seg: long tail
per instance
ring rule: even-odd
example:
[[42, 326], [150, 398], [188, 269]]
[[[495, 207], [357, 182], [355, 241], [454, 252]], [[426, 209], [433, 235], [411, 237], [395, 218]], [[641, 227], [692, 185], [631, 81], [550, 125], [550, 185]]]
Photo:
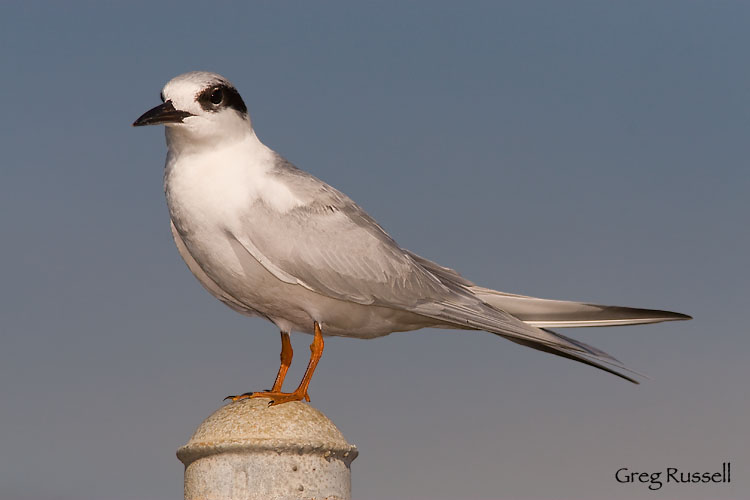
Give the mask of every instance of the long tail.
[[459, 304], [454, 302], [426, 303], [414, 308], [414, 312], [443, 321], [456, 327], [483, 330], [505, 338], [515, 343], [541, 351], [577, 361], [600, 369], [636, 384], [640, 382], [623, 372], [642, 375], [624, 366], [621, 362], [605, 352], [574, 339], [562, 335], [553, 331], [528, 324], [502, 310], [485, 303], [478, 301], [473, 304]]
[[448, 286], [466, 290], [479, 299], [488, 310], [484, 310], [452, 304], [435, 304], [422, 314], [447, 321], [461, 328], [471, 328], [489, 331], [521, 345], [583, 363], [600, 369], [637, 384], [640, 382], [622, 372], [642, 375], [627, 368], [619, 361], [605, 352], [581, 342], [547, 329], [553, 327], [578, 327], [631, 325], [693, 319], [688, 315], [667, 311], [591, 304], [578, 302], [543, 299], [506, 293], [478, 286], [451, 269], [409, 252], [410, 256]]
[[668, 311], [592, 304], [570, 301], [552, 300], [505, 293], [477, 286], [469, 287], [477, 297], [494, 307], [501, 309], [529, 324], [542, 328], [549, 328], [634, 325], [669, 321], [693, 319], [688, 315]]

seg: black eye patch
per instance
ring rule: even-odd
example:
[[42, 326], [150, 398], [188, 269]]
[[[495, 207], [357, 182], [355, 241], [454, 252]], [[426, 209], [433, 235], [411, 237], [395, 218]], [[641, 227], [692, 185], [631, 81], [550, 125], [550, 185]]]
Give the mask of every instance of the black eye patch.
[[209, 87], [201, 91], [197, 98], [197, 100], [203, 110], [213, 112], [226, 108], [230, 108], [235, 110], [242, 114], [247, 114], [247, 109], [243, 100], [235, 88], [224, 83], [220, 83]]

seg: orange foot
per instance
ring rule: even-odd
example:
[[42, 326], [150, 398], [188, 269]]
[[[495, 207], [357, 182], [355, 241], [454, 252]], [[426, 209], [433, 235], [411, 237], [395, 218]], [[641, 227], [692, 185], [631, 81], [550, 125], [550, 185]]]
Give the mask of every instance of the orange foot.
[[239, 395], [228, 396], [223, 400], [230, 400], [234, 402], [245, 399], [256, 398], [266, 398], [271, 400], [269, 406], [280, 404], [292, 401], [300, 401], [304, 399], [308, 402], [311, 400], [307, 393], [302, 394], [302, 393], [296, 391], [292, 393], [287, 393], [275, 391], [262, 391], [260, 392], [250, 392]]
[[310, 398], [306, 390], [302, 391], [296, 390], [295, 392], [289, 393], [270, 391], [255, 392], [247, 397], [254, 398], [264, 398], [271, 399], [269, 406], [272, 406], [293, 401], [302, 401], [303, 399], [309, 402]]

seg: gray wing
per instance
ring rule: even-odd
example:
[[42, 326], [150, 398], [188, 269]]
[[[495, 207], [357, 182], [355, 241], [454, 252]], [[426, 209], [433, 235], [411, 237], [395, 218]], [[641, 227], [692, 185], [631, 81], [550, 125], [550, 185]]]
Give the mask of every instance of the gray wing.
[[231, 230], [231, 235], [250, 254], [280, 280], [300, 285], [326, 296], [365, 305], [375, 305], [408, 311], [441, 321], [447, 326], [484, 330], [500, 335], [519, 343], [591, 364], [633, 381], [628, 377], [597, 364], [594, 360], [618, 365], [615, 360], [583, 344], [528, 324], [476, 297], [469, 287], [474, 285], [449, 269], [434, 265], [428, 269], [412, 254], [404, 250], [368, 215], [345, 195], [306, 173], [289, 167], [278, 173], [294, 193], [308, 202], [282, 214], [259, 200], [253, 204], [239, 229]]
[[409, 309], [423, 302], [439, 300], [451, 294], [451, 289], [409, 258], [377, 225], [371, 225], [349, 206], [335, 206], [304, 205], [282, 214], [260, 202], [255, 202], [240, 231], [233, 231], [232, 236], [263, 265], [278, 278], [286, 282], [299, 284], [311, 290], [332, 297], [361, 304], [388, 306]]
[[444, 282], [420, 265], [389, 236], [376, 221], [344, 194], [279, 157], [273, 174], [304, 204], [282, 213], [260, 201], [253, 202], [240, 228], [233, 231], [232, 236], [262, 264], [278, 278], [290, 283], [297, 283], [309, 289], [328, 296], [367, 305], [377, 305], [409, 309], [424, 303], [442, 300], [456, 293], [470, 294], [451, 282]]
[[[440, 279], [419, 264], [393, 241], [377, 224], [351, 201], [334, 204], [308, 204], [282, 214], [261, 202], [256, 202], [243, 222], [241, 231], [233, 231], [231, 235], [249, 253], [280, 280], [299, 285], [326, 296], [365, 305], [374, 305], [410, 311], [460, 327], [486, 330], [530, 340], [561, 344], [558, 337], [526, 324], [509, 314], [482, 302], [460, 283]], [[579, 350], [573, 343], [564, 342], [568, 348]]]

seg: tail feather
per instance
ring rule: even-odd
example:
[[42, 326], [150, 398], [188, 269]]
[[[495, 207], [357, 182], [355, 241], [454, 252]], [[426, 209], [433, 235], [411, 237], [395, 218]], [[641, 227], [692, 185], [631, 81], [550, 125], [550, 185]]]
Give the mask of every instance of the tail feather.
[[551, 300], [506, 293], [478, 286], [451, 269], [409, 252], [410, 257], [430, 272], [449, 288], [466, 291], [480, 300], [479, 304], [455, 303], [423, 304], [414, 311], [445, 322], [459, 328], [486, 330], [521, 345], [586, 364], [620, 377], [635, 384], [640, 382], [623, 372], [644, 376], [625, 367], [620, 361], [603, 351], [579, 341], [552, 331], [547, 328], [631, 325], [693, 319], [687, 315], [669, 311], [600, 305], [569, 301]]
[[[564, 358], [569, 359], [597, 368], [635, 384], [641, 384], [637, 380], [606, 365], [606, 361], [599, 362], [592, 359], [587, 355], [556, 348], [545, 344], [530, 342], [520, 339], [505, 337], [518, 344], [537, 350], [559, 356]], [[617, 369], [641, 375], [633, 371], [618, 364], [615, 365]]]
[[452, 269], [440, 265], [411, 252], [407, 252], [413, 259], [447, 285], [464, 287], [482, 300], [496, 308], [505, 311], [527, 323], [542, 328], [550, 328], [631, 325], [693, 319], [688, 315], [668, 311], [592, 304], [579, 302], [544, 299], [502, 292], [478, 286], [468, 280]]
[[577, 346], [590, 354], [598, 357], [604, 360], [608, 360], [613, 363], [617, 364], [622, 365], [622, 362], [611, 355], [597, 348], [578, 340], [547, 329], [542, 329]]
[[501, 292], [473, 285], [470, 289], [480, 299], [497, 308], [507, 312], [527, 323], [542, 328], [548, 328], [634, 325], [670, 321], [691, 319], [689, 315], [668, 311], [592, 304], [570, 301], [544, 299]]
[[440, 320], [455, 327], [482, 330], [495, 334], [521, 345], [583, 363], [597, 368], [620, 377], [633, 383], [639, 383], [634, 379], [620, 371], [641, 375], [624, 366], [616, 359], [605, 352], [574, 339], [559, 334], [553, 331], [536, 327], [526, 323], [503, 311], [483, 302], [478, 302], [472, 305], [451, 303], [427, 303], [415, 308], [414, 312]]

